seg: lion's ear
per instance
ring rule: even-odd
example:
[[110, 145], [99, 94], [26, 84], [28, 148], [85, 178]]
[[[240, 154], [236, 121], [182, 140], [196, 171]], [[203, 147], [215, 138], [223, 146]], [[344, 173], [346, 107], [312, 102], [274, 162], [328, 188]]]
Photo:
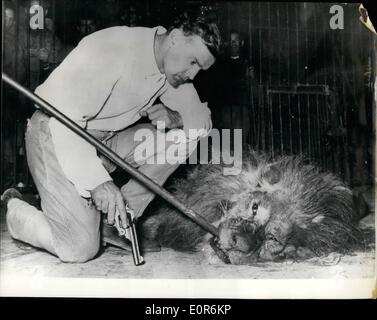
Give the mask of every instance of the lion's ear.
[[264, 173], [263, 172], [262, 178], [268, 182], [270, 184], [274, 184], [278, 183], [281, 179], [282, 174], [277, 165], [270, 165]]

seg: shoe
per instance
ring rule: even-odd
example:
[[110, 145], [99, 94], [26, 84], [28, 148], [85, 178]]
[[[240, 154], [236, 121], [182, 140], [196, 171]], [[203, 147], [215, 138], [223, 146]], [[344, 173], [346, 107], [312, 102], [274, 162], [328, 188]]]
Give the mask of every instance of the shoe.
[[6, 209], [8, 204], [8, 203], [11, 199], [15, 199], [16, 198], [22, 200], [23, 200], [22, 194], [16, 189], [14, 188], [10, 188], [6, 190], [5, 190], [1, 197], [2, 204]]
[[[132, 252], [132, 246], [130, 241], [124, 236], [120, 236], [116, 228], [110, 225], [103, 221], [101, 228], [102, 234], [102, 242], [104, 245], [109, 244], [123, 249], [129, 252]], [[155, 241], [143, 238], [139, 236], [139, 245], [142, 252], [157, 252], [161, 251], [161, 246]]]

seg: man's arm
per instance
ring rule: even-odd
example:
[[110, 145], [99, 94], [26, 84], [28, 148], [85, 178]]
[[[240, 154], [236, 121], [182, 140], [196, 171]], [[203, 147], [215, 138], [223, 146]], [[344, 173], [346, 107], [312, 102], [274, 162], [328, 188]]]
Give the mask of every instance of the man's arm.
[[[161, 95], [160, 99], [168, 108], [178, 112], [182, 119], [183, 129], [188, 137], [191, 139], [196, 139], [204, 137], [209, 133], [212, 128], [211, 113], [206, 103], [202, 103], [194, 87], [191, 83], [187, 83], [175, 88], [169, 85], [166, 91]], [[190, 129], [196, 129], [196, 131], [190, 131]]]
[[161, 103], [152, 106], [145, 111], [140, 112], [140, 116], [147, 116], [153, 125], [157, 126], [157, 122], [160, 121], [164, 122], [166, 128], [170, 129], [179, 128], [183, 128], [183, 121], [181, 116], [179, 112], [171, 109]]

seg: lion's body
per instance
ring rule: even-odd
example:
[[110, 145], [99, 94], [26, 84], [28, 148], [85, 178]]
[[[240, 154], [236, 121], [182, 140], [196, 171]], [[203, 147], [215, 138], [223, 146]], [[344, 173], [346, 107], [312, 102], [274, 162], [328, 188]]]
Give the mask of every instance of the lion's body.
[[[358, 217], [354, 208], [352, 192], [342, 181], [333, 174], [320, 171], [318, 167], [306, 164], [300, 157], [282, 157], [272, 160], [263, 154], [250, 152], [243, 157], [243, 170], [239, 175], [223, 175], [223, 165], [199, 165], [192, 170], [185, 179], [176, 180], [170, 189], [175, 196], [216, 226], [223, 225], [238, 218], [244, 222], [251, 221], [254, 229], [263, 231], [258, 255], [271, 260], [280, 255], [289, 247], [306, 248], [318, 255], [334, 252], [345, 252], [360, 240], [360, 233], [356, 226]], [[173, 208], [165, 205], [158, 209], [157, 214], [147, 219], [142, 226], [147, 237], [157, 239], [161, 245], [178, 250], [198, 250], [205, 241], [205, 231]], [[250, 214], [253, 203], [254, 215]]]

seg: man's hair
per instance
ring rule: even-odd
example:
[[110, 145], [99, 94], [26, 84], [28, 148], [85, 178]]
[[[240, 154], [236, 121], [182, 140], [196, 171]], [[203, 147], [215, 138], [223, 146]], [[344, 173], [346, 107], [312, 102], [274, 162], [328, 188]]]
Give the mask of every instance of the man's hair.
[[221, 49], [221, 38], [219, 30], [216, 24], [208, 21], [204, 17], [195, 18], [191, 18], [186, 16], [182, 16], [174, 20], [174, 21], [169, 29], [169, 34], [172, 29], [181, 29], [185, 36], [189, 36], [196, 35], [200, 37], [211, 53], [215, 57], [219, 56]]

